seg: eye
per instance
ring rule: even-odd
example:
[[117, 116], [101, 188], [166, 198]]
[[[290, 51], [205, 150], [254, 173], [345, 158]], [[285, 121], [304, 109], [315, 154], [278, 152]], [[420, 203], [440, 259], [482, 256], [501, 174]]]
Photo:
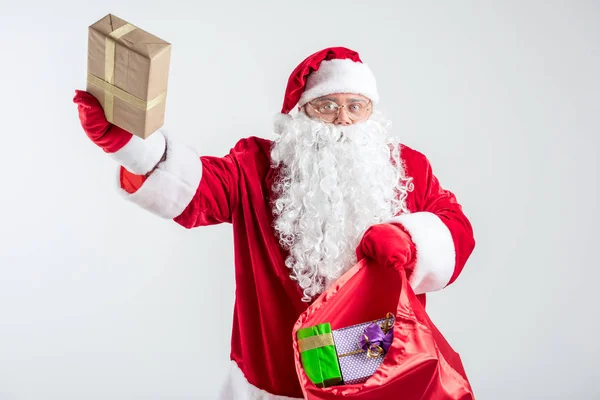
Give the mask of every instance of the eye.
[[324, 103], [320, 104], [318, 108], [320, 112], [331, 112], [336, 110], [337, 109], [337, 105], [335, 103], [329, 102]]
[[361, 111], [364, 107], [365, 109], [365, 104], [358, 102], [354, 102], [356, 103], [352, 103], [348, 106], [349, 110], [354, 112], [357, 111]]

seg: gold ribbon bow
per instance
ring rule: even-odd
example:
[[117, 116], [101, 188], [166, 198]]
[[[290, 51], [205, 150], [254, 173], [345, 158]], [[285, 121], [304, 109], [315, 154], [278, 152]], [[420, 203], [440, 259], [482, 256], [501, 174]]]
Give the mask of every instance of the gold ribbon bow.
[[[367, 358], [376, 358], [381, 356], [384, 352], [383, 348], [379, 346], [375, 346], [375, 349], [371, 349], [370, 345], [368, 350], [359, 349], [354, 351], [338, 355], [338, 358], [362, 353], [366, 352]], [[393, 328], [394, 322], [393, 317], [395, 316], [391, 313], [389, 311], [386, 315], [385, 321], [380, 326], [384, 334], [387, 334], [389, 330]], [[369, 342], [368, 337], [363, 333], [363, 337]], [[373, 321], [373, 323], [377, 323], [377, 321]]]

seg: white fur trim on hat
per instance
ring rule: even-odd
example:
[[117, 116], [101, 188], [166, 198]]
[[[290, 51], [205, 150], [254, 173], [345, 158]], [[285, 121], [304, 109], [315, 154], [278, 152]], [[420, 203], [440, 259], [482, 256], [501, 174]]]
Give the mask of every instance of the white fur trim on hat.
[[336, 93], [353, 93], [362, 95], [369, 98], [373, 104], [378, 103], [379, 99], [375, 78], [369, 67], [365, 64], [360, 62], [355, 62], [349, 59], [335, 59], [331, 60], [322, 61], [318, 69], [310, 74], [307, 79], [306, 87], [297, 105], [302, 106], [308, 102], [325, 95]]

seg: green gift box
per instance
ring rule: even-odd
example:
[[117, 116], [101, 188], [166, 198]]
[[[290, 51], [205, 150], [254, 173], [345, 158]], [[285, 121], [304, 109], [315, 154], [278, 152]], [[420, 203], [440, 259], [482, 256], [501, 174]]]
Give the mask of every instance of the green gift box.
[[333, 340], [332, 331], [330, 323], [325, 323], [297, 330], [298, 345], [302, 364], [307, 376], [316, 386], [321, 388], [341, 384], [342, 382], [342, 377], [335, 345]]

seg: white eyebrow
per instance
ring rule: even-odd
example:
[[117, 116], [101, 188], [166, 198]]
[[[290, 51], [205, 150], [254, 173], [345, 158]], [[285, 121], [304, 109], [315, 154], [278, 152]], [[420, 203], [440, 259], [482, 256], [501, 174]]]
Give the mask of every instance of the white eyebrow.
[[[335, 98], [331, 98], [327, 97], [328, 98], [320, 98], [315, 100], [315, 102], [328, 101], [338, 103], [338, 102]], [[368, 100], [357, 98], [352, 98], [347, 101], [349, 102], [368, 102]]]
[[352, 98], [354, 99], [349, 99], [350, 102], [367, 102], [368, 100], [356, 98]]
[[336, 102], [337, 104], [337, 100], [333, 98], [320, 98], [315, 100], [316, 102], [325, 101]]

